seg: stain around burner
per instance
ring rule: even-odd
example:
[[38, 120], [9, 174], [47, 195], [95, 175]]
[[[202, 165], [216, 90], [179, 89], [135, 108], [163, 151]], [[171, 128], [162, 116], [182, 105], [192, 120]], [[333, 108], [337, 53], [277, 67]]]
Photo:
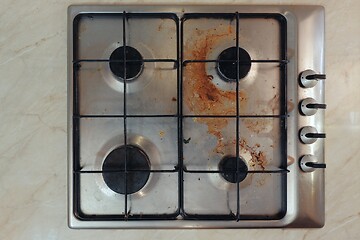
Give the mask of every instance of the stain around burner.
[[[126, 80], [128, 81], [136, 79], [141, 73], [143, 69], [143, 62], [140, 61], [144, 59], [143, 58], [142, 56], [135, 48], [128, 46], [125, 47], [126, 55], [126, 61], [130, 61], [130, 62], [126, 62]], [[109, 64], [110, 68], [113, 73], [113, 74], [122, 79], [124, 78], [124, 62], [123, 64], [124, 56], [124, 47], [122, 46], [113, 51], [110, 57], [110, 61]], [[139, 60], [136, 62], [131, 62], [131, 61], [135, 61], [133, 60]]]
[[[237, 48], [235, 47], [230, 47], [221, 52], [218, 58], [219, 61], [225, 61], [223, 62], [218, 62], [217, 65], [217, 70], [221, 78], [226, 81], [235, 82], [237, 78], [237, 68], [236, 64], [237, 56]], [[251, 66], [251, 60], [250, 56], [247, 51], [242, 48], [239, 47], [239, 62], [240, 60], [239, 67], [239, 79], [243, 78], [247, 75], [250, 70]]]
[[242, 182], [246, 177], [248, 172], [248, 168], [246, 164], [242, 158], [240, 156], [238, 165], [239, 172], [236, 177], [236, 157], [232, 157], [228, 156], [222, 159], [219, 163], [218, 167], [220, 171], [224, 171], [221, 174], [224, 179], [229, 182], [233, 183]]
[[[148, 180], [150, 173], [150, 162], [148, 157], [145, 152], [141, 149], [135, 146], [127, 145], [127, 147], [123, 146], [118, 147], [108, 154], [103, 163], [102, 170], [105, 171], [120, 171], [118, 172], [104, 172], [102, 173], [104, 181], [109, 188], [115, 192], [121, 194], [125, 194], [125, 186], [127, 186], [127, 194], [131, 194], [137, 192], [143, 188]], [[128, 172], [126, 178], [126, 185], [125, 182], [125, 151], [126, 153], [126, 168]], [[142, 171], [135, 171], [140, 170]]]

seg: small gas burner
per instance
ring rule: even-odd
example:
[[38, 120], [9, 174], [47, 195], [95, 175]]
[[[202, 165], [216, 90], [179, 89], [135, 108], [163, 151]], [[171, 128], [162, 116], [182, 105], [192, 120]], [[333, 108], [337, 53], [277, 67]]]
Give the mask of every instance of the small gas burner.
[[220, 174], [224, 177], [223, 178], [229, 182], [234, 183], [241, 182], [246, 178], [248, 170], [248, 168], [246, 164], [243, 159], [239, 158], [238, 162], [236, 157], [231, 157], [227, 156], [222, 159], [219, 164], [219, 170], [223, 172]]
[[69, 226], [73, 228], [204, 228], [321, 227], [324, 223], [324, 110], [326, 106], [324, 102], [324, 8], [317, 6], [179, 6], [124, 6], [93, 6], [69, 6], [68, 21], [68, 53], [68, 92]]

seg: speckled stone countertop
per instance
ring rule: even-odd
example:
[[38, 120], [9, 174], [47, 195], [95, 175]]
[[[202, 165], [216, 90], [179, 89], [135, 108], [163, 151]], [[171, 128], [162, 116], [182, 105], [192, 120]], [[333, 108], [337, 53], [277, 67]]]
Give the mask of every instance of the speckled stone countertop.
[[[101, 3], [106, 1], [46, 1], [2, 0], [0, 11], [0, 239], [69, 239], [148, 239], [319, 239], [360, 239], [360, 173], [360, 82], [360, 1], [354, 0], [335, 1], [283, 0], [208, 1], [207, 3], [267, 4], [318, 4], [326, 7], [326, 102], [328, 106], [326, 113], [326, 161], [328, 166], [326, 170], [326, 223], [323, 229], [260, 229], [224, 230], [70, 230], [67, 225], [67, 178], [66, 174], [67, 162], [67, 116], [67, 41], [66, 37], [67, 21], [67, 8], [69, 4], [85, 2]], [[128, 3], [151, 3], [159, 1], [147, 1], [137, 0]], [[189, 4], [191, 1], [175, 1]]]

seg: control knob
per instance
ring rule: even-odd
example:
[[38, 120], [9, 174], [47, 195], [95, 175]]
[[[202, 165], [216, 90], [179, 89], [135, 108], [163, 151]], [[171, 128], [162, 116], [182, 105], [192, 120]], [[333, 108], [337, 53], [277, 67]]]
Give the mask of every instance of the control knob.
[[326, 134], [324, 133], [318, 133], [317, 129], [313, 127], [309, 126], [307, 126], [302, 128], [301, 128], [299, 133], [299, 137], [302, 143], [307, 144], [311, 144], [315, 142], [318, 138], [325, 138], [326, 136]]
[[300, 112], [302, 115], [309, 116], [314, 115], [317, 111], [319, 109], [326, 109], [326, 104], [317, 103], [315, 99], [311, 98], [307, 98], [305, 99], [304, 99], [300, 102], [299, 107]]
[[306, 88], [310, 88], [315, 86], [319, 80], [324, 80], [326, 79], [326, 75], [324, 74], [317, 74], [315, 71], [311, 70], [304, 70], [300, 75], [300, 84], [301, 86]]

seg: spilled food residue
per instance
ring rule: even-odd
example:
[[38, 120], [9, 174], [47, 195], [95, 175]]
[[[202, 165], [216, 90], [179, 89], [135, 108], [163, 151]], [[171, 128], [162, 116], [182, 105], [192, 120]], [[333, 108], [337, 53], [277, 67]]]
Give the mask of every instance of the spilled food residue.
[[[251, 158], [248, 162], [249, 167], [250, 167], [254, 170], [265, 170], [265, 166], [267, 165], [267, 160], [264, 152], [260, 150], [259, 151], [260, 145], [261, 144], [256, 144], [253, 146], [252, 147], [247, 144], [245, 140], [241, 139], [239, 144], [241, 148], [242, 151], [246, 153], [250, 153], [251, 157]], [[236, 144], [236, 141], [233, 142]]]
[[161, 139], [164, 138], [165, 134], [165, 131], [159, 131], [159, 135]]
[[249, 130], [255, 133], [265, 132], [269, 131], [269, 126], [270, 128], [273, 120], [268, 118], [255, 118], [257, 119], [252, 118], [248, 118], [246, 119], [242, 119], [242, 121]]
[[[209, 66], [214, 65], [214, 63], [191, 62], [186, 64], [183, 70], [183, 92], [184, 102], [188, 110], [194, 115], [236, 115], [236, 99], [237, 95], [235, 90], [226, 90], [219, 87], [215, 84], [213, 80], [218, 77], [207, 72]], [[224, 42], [233, 42], [235, 33], [235, 28], [230, 22], [229, 27], [221, 26], [218, 28], [203, 30], [195, 29], [184, 45], [184, 52], [185, 60], [208, 60], [210, 56], [214, 55], [214, 50], [221, 50]], [[232, 149], [236, 144], [236, 140], [228, 138], [225, 134], [230, 121], [234, 121], [234, 118], [228, 118], [194, 117], [193, 121], [206, 125], [208, 133], [216, 137], [217, 141], [213, 151], [215, 154], [226, 155], [226, 149]], [[251, 107], [255, 107], [257, 114], [269, 115], [267, 114], [279, 115], [281, 96], [276, 92], [271, 100], [262, 101], [261, 96], [259, 102], [253, 103], [249, 97], [245, 89], [240, 89], [238, 95], [239, 99], [239, 114], [248, 114], [252, 111]], [[267, 151], [266, 146], [262, 146], [258, 143], [254, 144], [246, 141], [247, 135], [241, 134], [239, 141], [240, 155], [247, 155], [246, 161], [250, 170], [264, 170], [270, 161], [266, 155]], [[242, 118], [241, 121], [250, 133], [259, 134], [270, 134], [274, 127], [274, 118]], [[294, 109], [294, 104], [288, 101], [288, 113]], [[190, 143], [184, 139], [185, 144]], [[249, 103], [258, 105], [250, 106]], [[276, 89], [273, 85], [271, 90]], [[273, 147], [273, 143], [270, 147]]]
[[[208, 75], [205, 68], [205, 63], [200, 63], [196, 62], [187, 64], [184, 70], [184, 81], [183, 83], [184, 99], [187, 106], [191, 112], [197, 115], [236, 115], [236, 91], [225, 91], [218, 88], [215, 85], [212, 81], [213, 77], [212, 75]], [[192, 38], [185, 45], [185, 51], [191, 59], [201, 60], [205, 60], [214, 47], [221, 41], [232, 36], [233, 29], [230, 25], [225, 32], [218, 32], [212, 29], [204, 31], [198, 30], [194, 33], [196, 37]], [[209, 133], [217, 137], [218, 142], [214, 152], [222, 153], [223, 144], [223, 138], [222, 129], [228, 125], [229, 118], [194, 118], [195, 122], [203, 123], [207, 125]], [[245, 91], [241, 90], [239, 92], [239, 98], [240, 108], [245, 107], [246, 101], [246, 95]]]

